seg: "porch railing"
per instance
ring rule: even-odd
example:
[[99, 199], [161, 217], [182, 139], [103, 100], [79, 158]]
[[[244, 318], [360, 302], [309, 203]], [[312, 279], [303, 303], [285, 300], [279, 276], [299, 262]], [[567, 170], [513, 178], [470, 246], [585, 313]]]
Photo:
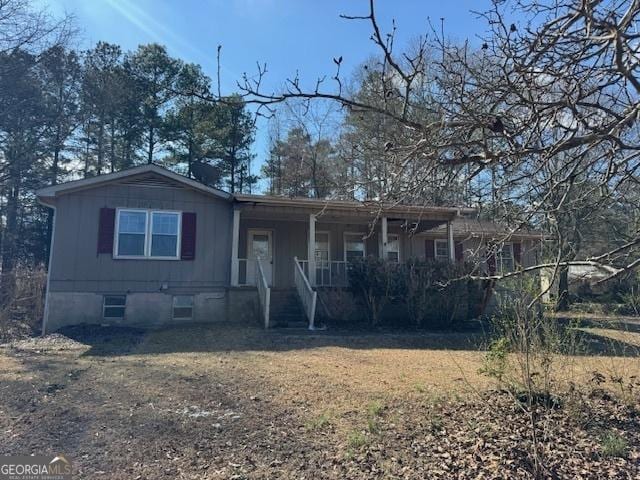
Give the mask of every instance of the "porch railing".
[[309, 282], [297, 257], [294, 257], [294, 281], [297, 292], [303, 304], [304, 310], [309, 322], [309, 330], [315, 330], [315, 316], [317, 297], [317, 292], [313, 290]]
[[270, 297], [270, 288], [264, 273], [261, 260], [256, 260], [256, 282], [260, 303], [261, 309], [263, 313], [264, 321], [265, 328], [269, 328]]
[[[315, 286], [327, 287], [331, 286], [340, 287], [348, 286], [348, 276], [347, 272], [348, 262], [344, 261], [320, 261], [316, 260], [315, 277]], [[297, 260], [306, 276], [309, 276], [309, 269], [308, 260]]]
[[238, 271], [237, 278], [239, 286], [257, 286], [257, 277], [258, 272], [257, 272], [259, 261], [255, 258], [237, 258], [237, 267]]

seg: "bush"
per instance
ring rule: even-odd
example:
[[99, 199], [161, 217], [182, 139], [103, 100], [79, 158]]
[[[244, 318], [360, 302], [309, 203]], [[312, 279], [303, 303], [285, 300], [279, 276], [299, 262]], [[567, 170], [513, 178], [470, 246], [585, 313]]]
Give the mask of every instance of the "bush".
[[2, 279], [6, 282], [3, 288], [3, 303], [0, 309], [0, 341], [7, 341], [17, 337], [29, 335], [37, 331], [41, 324], [44, 311], [44, 306], [46, 283], [46, 270], [42, 267], [29, 268], [25, 267], [18, 267]]
[[499, 308], [493, 322], [496, 337], [487, 354], [482, 372], [498, 380], [502, 387], [523, 398], [529, 403], [537, 403], [540, 398], [548, 405], [552, 404], [557, 393], [558, 367], [557, 362], [560, 355], [574, 356], [581, 353], [583, 349], [580, 336], [573, 323], [563, 324], [552, 317], [545, 316], [538, 296], [539, 290], [535, 277], [528, 277], [523, 275], [502, 286], [502, 295], [498, 295]]
[[633, 279], [630, 283], [629, 288], [627, 292], [622, 294], [621, 295], [622, 304], [620, 313], [625, 314], [631, 315], [640, 316], [640, 276]]
[[[381, 320], [381, 313], [387, 305], [394, 304], [394, 312], [404, 312], [404, 306], [413, 326], [424, 327], [440, 328], [453, 326], [456, 322], [477, 316], [478, 306], [481, 302], [483, 288], [479, 282], [467, 279], [471, 266], [445, 261], [410, 261], [403, 265], [390, 263], [371, 257], [352, 262], [349, 269], [349, 280], [351, 289], [362, 297], [371, 325], [378, 325]], [[395, 318], [396, 323], [401, 319]]]
[[478, 294], [481, 289], [478, 283], [465, 278], [469, 272], [467, 266], [463, 264], [438, 261], [428, 261], [424, 262], [414, 261], [406, 264], [403, 277], [405, 284], [405, 299], [407, 304], [409, 315], [416, 326], [440, 328], [453, 325], [457, 322], [475, 316], [476, 307], [479, 302]]
[[326, 316], [325, 320], [329, 321], [337, 325], [341, 326], [362, 321], [363, 317], [358, 307], [357, 301], [352, 292], [343, 288], [331, 288], [318, 290], [319, 299], [323, 307], [322, 311]]
[[402, 282], [400, 274], [400, 265], [390, 263], [370, 256], [365, 258], [356, 260], [350, 263], [348, 272], [349, 284], [354, 291], [361, 296], [365, 304], [369, 321], [372, 326], [378, 325], [383, 308], [392, 300], [400, 295], [402, 288]]

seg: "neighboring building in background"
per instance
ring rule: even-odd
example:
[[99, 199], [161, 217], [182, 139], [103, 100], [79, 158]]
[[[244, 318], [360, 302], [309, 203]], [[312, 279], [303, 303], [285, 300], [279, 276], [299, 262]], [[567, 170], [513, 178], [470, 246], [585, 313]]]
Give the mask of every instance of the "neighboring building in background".
[[[463, 218], [474, 211], [466, 208], [395, 205], [379, 210], [379, 206], [357, 202], [231, 194], [204, 185], [155, 165], [146, 165], [123, 171], [45, 188], [36, 192], [40, 203], [55, 209], [55, 216], [43, 330], [51, 331], [63, 326], [84, 323], [110, 323], [151, 326], [176, 321], [208, 322], [262, 318], [268, 327], [271, 289], [298, 296], [311, 323], [315, 314], [315, 292], [318, 288], [347, 286], [347, 264], [355, 258], [371, 255], [399, 263], [411, 258], [461, 261], [466, 257], [483, 256], [486, 245], [508, 233], [492, 224]], [[529, 232], [515, 232], [496, 255], [489, 258], [486, 268], [491, 271], [513, 270], [518, 264], [529, 265], [537, 261], [541, 235]]]

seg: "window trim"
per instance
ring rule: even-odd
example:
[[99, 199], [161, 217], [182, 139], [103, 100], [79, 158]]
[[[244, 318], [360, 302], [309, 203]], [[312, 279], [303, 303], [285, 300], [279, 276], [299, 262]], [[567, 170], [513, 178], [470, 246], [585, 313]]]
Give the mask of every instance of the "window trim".
[[[316, 233], [316, 238], [318, 234], [324, 235], [325, 233], [327, 236], [327, 263], [330, 264], [332, 260], [331, 259], [331, 236], [330, 231], [326, 230], [316, 230], [315, 235]], [[315, 254], [318, 249], [317, 246], [318, 244], [317, 239], [314, 239], [314, 247], [315, 245], [314, 254], [314, 261], [315, 259]]]
[[[434, 260], [439, 261], [448, 261], [450, 260], [449, 251], [449, 243], [447, 239], [434, 239]], [[438, 253], [438, 243], [444, 243], [446, 246], [447, 251], [447, 255], [445, 256], [439, 256]]]
[[366, 239], [363, 238], [364, 233], [360, 232], [343, 232], [343, 258], [345, 262], [348, 262], [347, 257], [347, 250], [346, 246], [347, 242], [347, 237], [358, 236], [362, 240], [363, 246], [363, 253], [362, 258], [366, 258], [367, 254], [367, 250]]
[[[390, 237], [395, 237], [398, 245], [398, 251], [397, 249], [398, 257], [398, 263], [402, 263], [402, 252], [401, 237], [399, 233], [387, 233], [387, 256], [389, 254], [388, 246], [390, 242]], [[381, 258], [382, 256], [383, 246], [382, 235], [379, 235], [379, 240], [378, 245]], [[389, 261], [388, 256], [383, 260]]]
[[[501, 247], [496, 253], [496, 270], [502, 274], [512, 272], [516, 270], [516, 266], [514, 253], [513, 248], [513, 242], [504, 242]], [[504, 268], [503, 256], [503, 252], [506, 247], [510, 252], [510, 259], [512, 263], [512, 269], [506, 270]]]
[[[142, 260], [168, 260], [173, 261], [181, 259], [182, 223], [182, 211], [174, 210], [151, 209], [121, 207], [116, 209], [114, 236], [114, 242], [113, 259]], [[118, 255], [120, 216], [120, 212], [144, 212], [145, 216], [144, 251], [143, 255]], [[153, 213], [158, 213], [175, 214], [178, 218], [177, 231], [176, 256], [151, 256], [151, 252], [153, 220]]]
[[[107, 320], [122, 320], [126, 318], [127, 296], [126, 294], [103, 294], [102, 303], [102, 319]], [[122, 317], [107, 317], [105, 314], [105, 308], [118, 308], [123, 307], [123, 313]], [[106, 306], [106, 297], [124, 297], [124, 305], [112, 305]]]

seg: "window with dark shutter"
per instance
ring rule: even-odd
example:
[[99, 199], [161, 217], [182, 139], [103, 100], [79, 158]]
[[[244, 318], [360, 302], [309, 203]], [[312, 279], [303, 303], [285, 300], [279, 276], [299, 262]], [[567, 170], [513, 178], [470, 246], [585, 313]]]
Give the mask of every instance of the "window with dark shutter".
[[99, 216], [98, 241], [97, 248], [97, 254], [102, 254], [104, 253], [113, 254], [113, 247], [115, 227], [115, 220], [116, 210], [113, 208], [101, 208]]
[[182, 228], [181, 251], [181, 260], [195, 260], [196, 236], [196, 213], [190, 212], [182, 212]]
[[455, 242], [455, 255], [456, 261], [461, 262], [464, 260], [463, 247], [463, 243], [461, 242]]
[[518, 243], [514, 242], [513, 245], [513, 252], [514, 260], [516, 265], [521, 265], [521, 243]]
[[434, 240], [432, 239], [425, 239], [425, 258], [428, 260], [433, 260], [435, 257], [435, 247]]
[[486, 261], [488, 269], [488, 273], [493, 276], [496, 272], [496, 246], [492, 244], [488, 244], [486, 248], [487, 248], [487, 252]]

